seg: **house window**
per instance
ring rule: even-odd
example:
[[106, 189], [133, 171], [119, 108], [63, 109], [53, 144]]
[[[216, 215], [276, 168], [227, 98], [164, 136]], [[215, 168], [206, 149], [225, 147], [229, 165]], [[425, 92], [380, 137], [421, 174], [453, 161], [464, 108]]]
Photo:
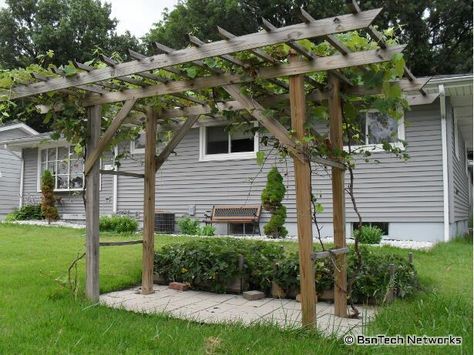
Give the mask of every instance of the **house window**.
[[[402, 148], [403, 146], [399, 141], [405, 139], [404, 124], [403, 118], [398, 121], [392, 118], [387, 115], [377, 111], [367, 111], [361, 115], [356, 123], [352, 138], [351, 143], [353, 149], [366, 149], [376, 151], [383, 151], [383, 143], [389, 143], [397, 147]], [[344, 141], [346, 147], [348, 142], [345, 136]]]
[[[385, 222], [363, 222], [362, 225], [365, 226], [370, 226], [377, 227], [382, 230], [384, 236], [388, 236], [389, 234], [389, 223]], [[359, 223], [355, 222], [352, 225], [353, 231], [357, 229], [358, 228], [358, 224]]]
[[225, 126], [207, 126], [203, 127], [200, 127], [200, 161], [217, 160], [246, 159], [256, 158], [255, 154], [258, 150], [258, 133], [254, 134], [247, 129], [238, 128], [230, 129]]
[[83, 159], [76, 155], [72, 147], [68, 146], [69, 147], [53, 147], [39, 150], [38, 187], [38, 192], [40, 189], [42, 173], [46, 170], [49, 170], [53, 175], [55, 182], [55, 191], [70, 191], [83, 189], [84, 185], [84, 176], [83, 172], [84, 168]]
[[133, 154], [144, 154], [145, 152], [145, 147], [146, 137], [145, 132], [141, 132], [137, 138], [131, 142], [130, 152]]
[[[142, 131], [135, 140], [130, 142], [130, 154], [145, 154], [146, 136], [145, 131]], [[157, 131], [156, 148], [156, 152], [158, 153], [162, 151], [170, 139], [171, 137], [166, 135], [159, 131]], [[168, 131], [164, 133], [169, 133]]]

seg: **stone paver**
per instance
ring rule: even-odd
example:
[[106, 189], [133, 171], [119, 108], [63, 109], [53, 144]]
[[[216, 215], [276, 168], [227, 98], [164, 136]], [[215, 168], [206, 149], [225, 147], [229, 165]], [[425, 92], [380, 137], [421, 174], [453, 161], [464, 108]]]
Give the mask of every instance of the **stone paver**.
[[[240, 322], [247, 325], [259, 323], [272, 323], [284, 328], [299, 327], [301, 323], [301, 304], [293, 300], [268, 298], [252, 301], [244, 299], [241, 295], [221, 294], [189, 290], [184, 292], [170, 289], [166, 286], [154, 286], [155, 293], [147, 295], [141, 295], [138, 287], [130, 289], [105, 294], [100, 297], [100, 303], [115, 308], [141, 313], [156, 314], [166, 313], [176, 317], [193, 321], [208, 323], [219, 323]], [[317, 326], [324, 334], [342, 336], [348, 333], [356, 335], [362, 333], [366, 325], [375, 315], [375, 308], [367, 306], [358, 306], [361, 315], [361, 319], [340, 318], [333, 315], [334, 309], [333, 305], [325, 302], [317, 302]]]

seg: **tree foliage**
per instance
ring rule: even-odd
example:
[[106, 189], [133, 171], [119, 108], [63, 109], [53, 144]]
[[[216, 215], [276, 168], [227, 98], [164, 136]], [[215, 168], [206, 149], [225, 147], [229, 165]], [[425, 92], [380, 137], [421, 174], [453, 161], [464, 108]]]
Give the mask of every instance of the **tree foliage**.
[[[472, 72], [472, 11], [472, 0], [420, 0], [416, 1], [404, 0], [365, 0], [360, 2], [362, 9], [384, 7], [383, 13], [375, 20], [380, 29], [392, 27], [401, 42], [407, 44], [406, 55], [407, 63], [416, 75], [428, 75]], [[277, 26], [281, 26], [301, 22], [297, 10], [302, 6], [317, 19], [347, 13], [342, 0], [290, 0], [262, 0], [258, 1], [244, 0], [188, 0], [179, 3], [175, 9], [165, 12], [163, 20], [154, 25], [146, 37], [146, 43], [158, 41], [168, 45], [181, 48], [188, 45], [187, 34], [192, 33], [203, 39], [218, 40], [219, 38], [216, 26], [220, 26], [238, 35], [254, 32], [260, 29], [260, 20], [262, 16]]]
[[[35, 63], [40, 63], [46, 60], [51, 63], [58, 65], [64, 64], [73, 59], [84, 61], [90, 60], [100, 49], [110, 52], [117, 51], [123, 53], [129, 48], [134, 48], [138, 45], [138, 41], [128, 33], [119, 36], [115, 30], [118, 20], [110, 18], [111, 10], [111, 5], [102, 3], [98, 0], [6, 0], [7, 7], [0, 11], [0, 67], [7, 68], [23, 67]], [[54, 56], [47, 56], [47, 52], [54, 52]]]

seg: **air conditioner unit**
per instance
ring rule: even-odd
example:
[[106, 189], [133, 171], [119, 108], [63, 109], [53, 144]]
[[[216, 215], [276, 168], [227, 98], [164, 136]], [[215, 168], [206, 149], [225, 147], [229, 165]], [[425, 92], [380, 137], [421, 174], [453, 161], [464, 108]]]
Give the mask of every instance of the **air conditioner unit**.
[[155, 211], [155, 232], [159, 233], [170, 234], [171, 234], [175, 232], [175, 215], [176, 214], [162, 211]]

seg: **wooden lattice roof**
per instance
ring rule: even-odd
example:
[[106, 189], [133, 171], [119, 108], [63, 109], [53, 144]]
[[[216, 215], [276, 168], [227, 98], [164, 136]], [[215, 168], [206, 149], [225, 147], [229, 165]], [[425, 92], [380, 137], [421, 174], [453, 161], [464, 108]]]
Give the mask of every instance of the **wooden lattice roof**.
[[[344, 15], [317, 20], [302, 9], [300, 13], [303, 23], [277, 28], [267, 21], [263, 20], [264, 30], [241, 36], [235, 36], [225, 29], [217, 28], [223, 40], [207, 43], [190, 35], [191, 47], [179, 50], [175, 50], [159, 43], [154, 44], [159, 54], [147, 56], [131, 50], [129, 54], [133, 60], [121, 63], [102, 55], [102, 61], [108, 65], [103, 68], [96, 68], [83, 63], [74, 62], [80, 72], [68, 77], [59, 68], [54, 68], [51, 76], [47, 77], [34, 73], [35, 83], [13, 87], [9, 92], [9, 99], [22, 98], [54, 91], [80, 91], [86, 94], [83, 104], [87, 106], [125, 101], [155, 96], [172, 95], [189, 104], [162, 112], [162, 117], [175, 117], [209, 113], [214, 109], [207, 105], [207, 99], [202, 97], [202, 90], [217, 87], [227, 88], [260, 80], [265, 80], [284, 90], [288, 88], [285, 78], [292, 75], [326, 71], [336, 75], [345, 87], [345, 92], [349, 94], [364, 95], [376, 94], [377, 90], [370, 90], [356, 85], [341, 72], [343, 68], [358, 67], [365, 71], [364, 66], [390, 60], [393, 54], [403, 51], [404, 45], [389, 47], [385, 42], [382, 36], [371, 24], [382, 9], [361, 11], [355, 2], [350, 2], [348, 6], [352, 13]], [[415, 78], [405, 66], [405, 78], [398, 82], [402, 90], [408, 93], [407, 99], [412, 103], [430, 103], [436, 98], [435, 94], [427, 94], [422, 90], [429, 78]], [[353, 52], [337, 39], [336, 34], [354, 30], [364, 30], [379, 44], [377, 49]], [[297, 42], [304, 39], [319, 39], [327, 41], [335, 50], [336, 54], [320, 58]], [[265, 51], [263, 47], [283, 43], [287, 43], [302, 59], [291, 63], [274, 57]], [[327, 95], [321, 86], [310, 77], [306, 76], [308, 96], [315, 100], [325, 100]], [[280, 92], [269, 92], [261, 100], [261, 104], [271, 104], [287, 99], [289, 95]], [[206, 69], [206, 74], [196, 77], [191, 77], [177, 66], [187, 64]], [[239, 100], [218, 103], [217, 108], [221, 110], [237, 110], [246, 109]], [[234, 55], [245, 50], [260, 60], [259, 65], [251, 65]], [[210, 66], [205, 61], [213, 58], [219, 58], [230, 64], [227, 70]], [[177, 79], [172, 79], [155, 73], [159, 69], [173, 73]], [[124, 88], [120, 83], [126, 83], [128, 87]]]

